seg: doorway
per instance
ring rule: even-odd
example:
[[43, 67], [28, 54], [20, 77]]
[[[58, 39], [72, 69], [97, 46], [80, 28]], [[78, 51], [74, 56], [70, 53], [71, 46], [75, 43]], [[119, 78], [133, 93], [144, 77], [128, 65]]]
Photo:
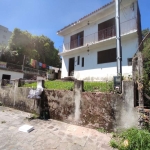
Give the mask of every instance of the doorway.
[[74, 68], [75, 58], [73, 57], [74, 58], [69, 58], [69, 69], [68, 76], [74, 76]]
[[12, 75], [8, 75], [4, 74], [2, 75], [2, 79], [10, 80], [11, 76]]

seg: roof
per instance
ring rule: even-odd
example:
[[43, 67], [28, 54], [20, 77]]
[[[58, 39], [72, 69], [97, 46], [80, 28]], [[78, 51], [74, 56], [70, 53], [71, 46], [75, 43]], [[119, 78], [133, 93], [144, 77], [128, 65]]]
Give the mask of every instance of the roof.
[[88, 14], [81, 18], [79, 20], [72, 23], [66, 26], [58, 31], [56, 32], [59, 33], [69, 27], [77, 23], [78, 23], [88, 17], [96, 13], [100, 10], [101, 10], [114, 3], [115, 1], [116, 0], [112, 0], [112, 1], [101, 7], [94, 11], [89, 14]]

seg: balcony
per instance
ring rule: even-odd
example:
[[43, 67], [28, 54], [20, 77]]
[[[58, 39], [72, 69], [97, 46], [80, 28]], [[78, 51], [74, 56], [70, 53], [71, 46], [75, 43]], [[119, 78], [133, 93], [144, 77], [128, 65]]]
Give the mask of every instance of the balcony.
[[[108, 39], [110, 39], [116, 36], [116, 29], [115, 25], [113, 26], [112, 26], [108, 28], [101, 30], [95, 33], [89, 35], [82, 38], [77, 39], [72, 41], [68, 43], [64, 43], [63, 46], [60, 47], [59, 51], [62, 52], [66, 52], [72, 50], [76, 48], [83, 47], [89, 45], [98, 43], [104, 41]], [[132, 18], [134, 19], [131, 19], [127, 21], [121, 23], [121, 35], [130, 34], [128, 33], [135, 31], [133, 30], [137, 30], [137, 27], [136, 18]]]

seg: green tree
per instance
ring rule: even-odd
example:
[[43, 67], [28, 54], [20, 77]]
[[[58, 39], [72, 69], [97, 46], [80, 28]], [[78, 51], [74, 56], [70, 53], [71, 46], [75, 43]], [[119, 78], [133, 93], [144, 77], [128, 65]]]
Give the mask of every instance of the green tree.
[[[145, 41], [143, 44], [143, 48], [142, 52], [143, 56], [143, 62], [144, 76], [143, 74], [144, 80], [144, 93], [148, 96], [150, 97], [150, 35]], [[146, 105], [150, 106], [150, 100], [145, 97], [145, 105]], [[147, 29], [146, 30], [142, 30], [144, 31], [142, 32], [145, 37], [150, 31]]]
[[143, 39], [150, 31], [149, 28], [147, 28], [142, 31], [142, 35]]
[[52, 41], [47, 37], [43, 35], [41, 36], [34, 36], [30, 33], [27, 31], [20, 31], [22, 30], [15, 28], [17, 29], [14, 29], [13, 33], [9, 42], [9, 45], [10, 51], [14, 52], [14, 51], [18, 53], [18, 55], [15, 61], [18, 64], [22, 64], [23, 59], [24, 55], [28, 57], [51, 66], [57, 67], [61, 67], [61, 61], [59, 56], [58, 55], [58, 50], [55, 49], [53, 41]]

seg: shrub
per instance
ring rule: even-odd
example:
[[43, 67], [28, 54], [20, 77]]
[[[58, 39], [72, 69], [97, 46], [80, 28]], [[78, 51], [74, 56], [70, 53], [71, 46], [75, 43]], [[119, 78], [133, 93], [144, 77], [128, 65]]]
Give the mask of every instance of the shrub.
[[115, 136], [113, 138], [110, 143], [110, 145], [114, 148], [118, 148], [120, 150], [150, 150], [150, 133], [146, 130], [140, 130], [136, 128], [132, 128], [128, 129], [119, 134], [118, 134]]

